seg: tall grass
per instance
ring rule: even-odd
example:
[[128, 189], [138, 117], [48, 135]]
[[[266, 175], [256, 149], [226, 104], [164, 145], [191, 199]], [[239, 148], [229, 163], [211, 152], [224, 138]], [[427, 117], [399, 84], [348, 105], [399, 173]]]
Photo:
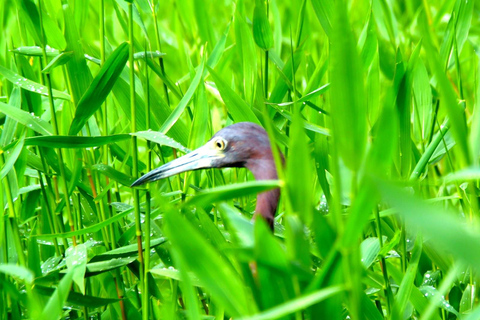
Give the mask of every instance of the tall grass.
[[[480, 6], [472, 0], [418, 1], [270, 0], [210, 2], [198, 0], [176, 1], [132, 1], [4, 0], [0, 8], [0, 23], [4, 31], [0, 41], [0, 208], [0, 319], [141, 319], [479, 319], [478, 289], [480, 266], [479, 191], [480, 169]], [[241, 120], [262, 124], [273, 142], [279, 180], [257, 182], [245, 168], [189, 172], [133, 190], [129, 185], [143, 173], [203, 145], [217, 130]], [[264, 221], [251, 222], [257, 192], [281, 187], [281, 197], [273, 235]], [[283, 166], [278, 150], [287, 157]]]

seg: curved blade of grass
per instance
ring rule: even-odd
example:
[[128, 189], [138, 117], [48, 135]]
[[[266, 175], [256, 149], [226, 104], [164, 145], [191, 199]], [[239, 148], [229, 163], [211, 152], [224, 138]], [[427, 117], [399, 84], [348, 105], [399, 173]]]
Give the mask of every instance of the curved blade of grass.
[[126, 42], [120, 45], [109, 57], [79, 102], [72, 122], [69, 131], [69, 135], [74, 135], [79, 132], [88, 120], [103, 103], [110, 92], [125, 66], [128, 59], [129, 46]]
[[[129, 257], [133, 255], [138, 255], [138, 246], [137, 243], [125, 246], [105, 252], [101, 254], [94, 256], [89, 262], [96, 262], [108, 260], [116, 258], [124, 258]], [[160, 237], [161, 238], [154, 239], [150, 241], [150, 247], [153, 248], [157, 246], [166, 242], [166, 238]], [[142, 248], [145, 248], [145, 242], [142, 243]]]
[[166, 135], [161, 132], [153, 131], [149, 130], [147, 131], [141, 131], [130, 134], [156, 143], [157, 143], [163, 146], [168, 146], [179, 150], [185, 153], [187, 153], [191, 151], [178, 142]]
[[4, 103], [0, 102], [0, 111], [4, 113], [9, 117], [42, 135], [46, 135], [47, 136], [52, 135], [53, 129], [51, 124], [38, 117], [33, 115], [30, 113], [23, 110]]
[[[0, 74], [2, 75], [9, 81], [16, 85], [20, 86], [21, 88], [31, 92], [37, 93], [48, 97], [49, 95], [47, 87], [43, 85], [28, 79], [17, 74], [10, 70], [0, 66]], [[71, 100], [70, 95], [60, 91], [53, 89], [53, 97], [56, 98], [66, 100]]]
[[172, 127], [182, 114], [193, 96], [200, 82], [203, 78], [205, 62], [203, 58], [202, 61], [197, 69], [197, 72], [185, 94], [180, 101], [177, 106], [174, 110], [166, 120], [160, 129], [161, 132], [165, 133], [169, 131], [171, 127]]
[[83, 148], [96, 147], [117, 142], [126, 140], [130, 138], [130, 135], [126, 134], [117, 134], [119, 135], [101, 136], [92, 137], [82, 136], [42, 136], [32, 137], [25, 139], [25, 145], [34, 145], [51, 148]]

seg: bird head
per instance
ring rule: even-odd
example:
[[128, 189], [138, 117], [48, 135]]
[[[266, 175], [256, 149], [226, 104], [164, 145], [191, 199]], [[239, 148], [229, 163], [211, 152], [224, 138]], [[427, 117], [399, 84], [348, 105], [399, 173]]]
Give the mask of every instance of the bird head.
[[134, 182], [132, 187], [164, 178], [187, 171], [209, 168], [240, 167], [247, 167], [255, 173], [255, 168], [262, 166], [261, 161], [273, 159], [270, 146], [270, 142], [267, 134], [263, 128], [256, 124], [248, 122], [241, 122], [229, 126], [217, 132], [206, 144], [191, 152], [164, 165], [149, 172]]

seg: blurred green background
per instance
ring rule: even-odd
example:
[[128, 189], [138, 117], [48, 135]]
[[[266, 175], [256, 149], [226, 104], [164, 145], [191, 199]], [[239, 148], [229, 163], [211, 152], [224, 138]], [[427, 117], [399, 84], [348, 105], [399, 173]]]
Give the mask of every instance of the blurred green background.
[[[0, 7], [0, 173], [0, 319], [443, 319], [480, 319], [477, 291], [480, 267], [479, 189], [480, 169], [480, 5], [478, 1], [310, 0], [279, 1], [125, 0], [2, 0]], [[216, 131], [242, 120], [261, 124], [285, 156], [286, 166], [278, 166], [279, 180], [257, 182], [247, 169], [211, 169], [185, 173], [135, 189], [129, 187], [137, 177], [204, 144]], [[282, 192], [273, 235], [263, 221], [251, 222], [258, 192], [279, 187]]]

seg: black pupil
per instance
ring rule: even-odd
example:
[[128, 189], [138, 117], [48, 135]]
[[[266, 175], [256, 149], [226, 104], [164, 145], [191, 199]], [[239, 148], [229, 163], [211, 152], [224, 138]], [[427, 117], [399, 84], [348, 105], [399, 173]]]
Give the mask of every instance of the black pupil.
[[217, 141], [217, 147], [220, 148], [222, 147], [222, 145], [220, 141]]

